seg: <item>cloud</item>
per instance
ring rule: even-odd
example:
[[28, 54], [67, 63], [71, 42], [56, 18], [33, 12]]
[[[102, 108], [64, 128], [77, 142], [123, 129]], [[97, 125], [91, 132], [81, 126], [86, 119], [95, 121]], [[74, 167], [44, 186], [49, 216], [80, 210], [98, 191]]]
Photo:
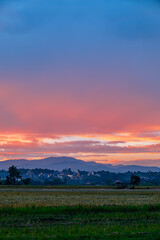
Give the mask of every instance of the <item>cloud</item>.
[[142, 132], [138, 134], [137, 133], [137, 137], [144, 138], [150, 138], [159, 139], [160, 137], [160, 131], [146, 131]]
[[[81, 95], [81, 90], [74, 88], [71, 93], [63, 84], [61, 88], [53, 88], [53, 86], [48, 84], [43, 86], [41, 83], [36, 84], [32, 83], [32, 87], [28, 84], [24, 83], [23, 86], [14, 82], [14, 84], [0, 84], [0, 93], [1, 91], [0, 99], [1, 109], [0, 116], [1, 120], [0, 129], [1, 133], [7, 132], [14, 133], [26, 133], [56, 135], [75, 135], [100, 134], [128, 132], [130, 131], [135, 132], [153, 129], [159, 125], [160, 112], [158, 110], [158, 105], [154, 104], [154, 100], [148, 104], [146, 99], [135, 97], [136, 99], [131, 99], [129, 95], [125, 98], [118, 101], [119, 96], [112, 93], [107, 95], [103, 92], [95, 94], [95, 95], [90, 92], [86, 95]], [[123, 136], [119, 136], [118, 141], [125, 141]]]
[[[155, 159], [160, 158], [160, 144], [142, 145], [137, 145], [137, 146], [126, 144], [126, 146], [123, 146], [115, 144], [108, 144], [107, 141], [89, 140], [60, 141], [63, 139], [78, 139], [78, 137], [69, 136], [63, 137], [65, 136], [57, 136], [41, 134], [41, 135], [31, 133], [30, 135], [21, 134], [9, 135], [6, 134], [0, 135], [0, 159], [25, 158], [31, 159], [48, 157], [51, 156], [69, 156], [77, 158], [88, 161], [94, 161], [106, 163], [123, 164], [136, 164], [136, 159], [134, 163], [134, 159], [142, 158], [142, 162], [137, 162], [137, 164], [150, 164], [147, 162], [143, 162], [143, 158], [155, 157]], [[55, 139], [55, 141], [45, 141], [47, 135], [51, 139]], [[85, 135], [83, 138], [81, 135], [80, 139], [84, 139], [85, 139]], [[92, 139], [92, 137], [89, 138]]]
[[111, 146], [107, 144], [100, 141], [85, 141], [63, 142], [56, 142], [52, 144], [51, 143], [39, 142], [39, 141], [35, 136], [35, 140], [34, 138], [14, 140], [1, 139], [1, 148], [5, 151], [9, 151], [14, 152], [19, 151], [23, 153], [24, 152], [35, 152], [40, 153], [38, 152], [47, 153], [65, 154], [76, 153], [84, 153], [88, 154], [89, 153], [100, 154], [104, 155], [104, 154], [125, 153], [160, 153], [160, 144], [151, 145], [147, 146], [129, 146], [125, 147], [115, 146], [116, 145]]
[[[138, 160], [133, 160], [129, 161], [130, 166], [131, 165], [135, 165], [148, 166], [160, 166], [160, 160], [150, 159], [145, 160], [147, 159], [136, 159]], [[128, 165], [128, 162], [126, 161], [117, 161], [116, 165], [117, 164], [119, 164], [119, 163], [124, 165]]]
[[108, 142], [107, 143], [107, 144], [116, 145], [116, 144], [127, 143], [123, 141], [110, 141]]

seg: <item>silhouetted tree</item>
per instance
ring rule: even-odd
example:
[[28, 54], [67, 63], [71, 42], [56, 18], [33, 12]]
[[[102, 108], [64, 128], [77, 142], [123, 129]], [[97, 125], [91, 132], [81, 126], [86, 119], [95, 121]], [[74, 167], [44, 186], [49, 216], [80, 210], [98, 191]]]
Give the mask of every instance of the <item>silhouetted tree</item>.
[[58, 185], [63, 184], [63, 182], [60, 178], [56, 177], [58, 178], [54, 178], [53, 183], [53, 185]]
[[6, 184], [9, 185], [17, 185], [21, 179], [22, 178], [18, 169], [16, 169], [18, 168], [12, 165], [13, 166], [9, 167], [8, 172], [9, 173], [7, 177], [6, 178]]
[[25, 185], [29, 185], [31, 183], [31, 179], [30, 178], [26, 178], [22, 180], [23, 184]]
[[131, 178], [131, 186], [132, 184], [134, 190], [136, 184], [137, 186], [140, 182], [140, 177], [135, 175], [132, 175]]

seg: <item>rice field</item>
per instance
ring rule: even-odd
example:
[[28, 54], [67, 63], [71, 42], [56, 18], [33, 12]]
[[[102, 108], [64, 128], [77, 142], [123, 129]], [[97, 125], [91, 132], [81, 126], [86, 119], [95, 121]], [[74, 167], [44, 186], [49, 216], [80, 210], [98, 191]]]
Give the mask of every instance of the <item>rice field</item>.
[[6, 239], [20, 239], [29, 240], [33, 239], [38, 240], [47, 239], [64, 240], [68, 239], [75, 240], [79, 240], [83, 239], [88, 240], [130, 240], [128, 239], [137, 240], [150, 240], [160, 240], [160, 189], [138, 190], [116, 190], [106, 189], [66, 188], [55, 188], [50, 189], [34, 188], [35, 189], [27, 188], [24, 189], [20, 188], [2, 188], [0, 191], [0, 240]]
[[21, 207], [26, 206], [61, 206], [90, 205], [101, 206], [106, 205], [133, 205], [152, 204], [156, 204], [160, 203], [160, 189], [140, 190], [121, 190], [99, 189], [76, 189], [72, 188], [56, 189], [18, 189], [12, 188], [14, 189], [0, 189], [0, 207], [11, 206], [17, 206]]

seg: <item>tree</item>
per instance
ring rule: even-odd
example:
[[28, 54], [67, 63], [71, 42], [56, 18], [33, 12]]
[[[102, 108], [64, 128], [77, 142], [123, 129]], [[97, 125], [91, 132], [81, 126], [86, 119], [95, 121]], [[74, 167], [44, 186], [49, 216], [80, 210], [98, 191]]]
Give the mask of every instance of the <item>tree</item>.
[[63, 182], [60, 178], [56, 177], [58, 178], [54, 178], [53, 183], [53, 185], [58, 185], [63, 184]]
[[8, 176], [6, 178], [6, 184], [9, 185], [15, 185], [19, 184], [19, 180], [21, 180], [21, 178], [22, 178], [18, 169], [16, 169], [18, 168], [12, 165], [13, 166], [9, 167], [8, 172]]
[[31, 181], [31, 179], [30, 178], [26, 178], [22, 180], [23, 184], [26, 185], [30, 185]]
[[134, 190], [136, 184], [137, 186], [140, 182], [140, 177], [135, 175], [132, 175], [131, 178], [131, 186], [132, 184]]

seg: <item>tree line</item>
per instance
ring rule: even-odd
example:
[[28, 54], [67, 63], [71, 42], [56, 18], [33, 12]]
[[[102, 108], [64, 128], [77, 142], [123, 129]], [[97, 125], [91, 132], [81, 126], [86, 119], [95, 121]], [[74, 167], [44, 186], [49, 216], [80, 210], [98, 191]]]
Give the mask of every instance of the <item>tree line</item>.
[[[16, 166], [12, 165], [8, 170], [8, 174], [6, 178], [5, 184], [8, 185], [20, 185], [22, 184], [27, 185], [31, 184], [31, 179], [29, 178], [22, 178], [20, 171], [18, 170]], [[130, 182], [131, 188], [135, 189], [133, 188], [136, 188], [134, 187], [140, 184], [140, 177], [134, 174], [132, 174], [130, 178]], [[123, 182], [119, 181], [118, 180], [116, 184], [118, 188], [126, 188], [126, 184], [123, 184]], [[56, 185], [60, 183], [61, 182], [55, 182]]]

